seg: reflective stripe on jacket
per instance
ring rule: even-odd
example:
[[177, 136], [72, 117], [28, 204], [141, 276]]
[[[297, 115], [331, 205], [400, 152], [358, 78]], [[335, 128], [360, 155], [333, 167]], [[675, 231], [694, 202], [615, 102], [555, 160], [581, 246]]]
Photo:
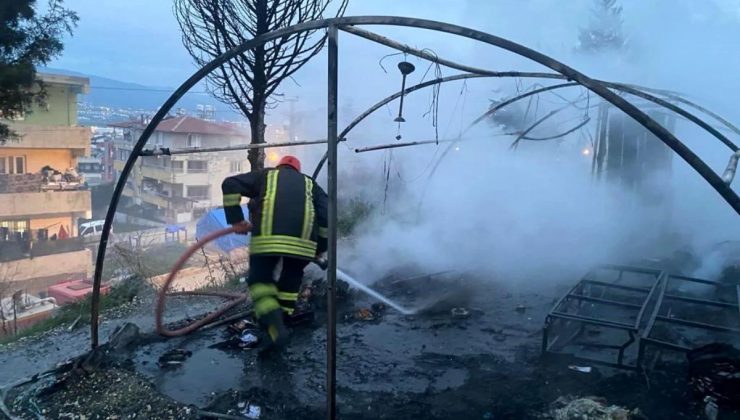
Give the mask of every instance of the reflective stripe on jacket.
[[254, 171], [226, 178], [222, 184], [224, 212], [229, 225], [245, 220], [240, 205], [241, 197], [250, 197], [249, 208], [252, 225], [250, 249], [251, 254], [290, 256], [312, 259], [319, 253], [326, 251], [327, 203], [326, 193], [309, 177], [287, 166]]

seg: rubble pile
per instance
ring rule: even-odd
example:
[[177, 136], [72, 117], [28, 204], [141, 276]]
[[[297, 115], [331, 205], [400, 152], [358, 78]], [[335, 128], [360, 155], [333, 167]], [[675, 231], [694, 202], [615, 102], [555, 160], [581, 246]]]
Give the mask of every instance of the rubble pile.
[[620, 420], [645, 419], [638, 409], [631, 410], [615, 405], [608, 405], [606, 399], [591, 396], [579, 398], [569, 396], [558, 398], [552, 405], [551, 418], [555, 420]]
[[707, 403], [711, 402], [724, 407], [740, 408], [740, 350], [730, 345], [722, 343], [713, 343], [693, 350], [687, 354], [689, 365], [689, 383], [694, 393], [701, 399]]
[[156, 391], [150, 383], [139, 376], [125, 369], [110, 368], [93, 372], [80, 378], [76, 381], [67, 383], [51, 394], [35, 398], [38, 412], [29, 412], [35, 404], [23, 404], [22, 398], [17, 398], [18, 405], [13, 405], [13, 412], [22, 414], [22, 418], [41, 418], [96, 419], [128, 418], [173, 419], [199, 419], [195, 408], [176, 402]]

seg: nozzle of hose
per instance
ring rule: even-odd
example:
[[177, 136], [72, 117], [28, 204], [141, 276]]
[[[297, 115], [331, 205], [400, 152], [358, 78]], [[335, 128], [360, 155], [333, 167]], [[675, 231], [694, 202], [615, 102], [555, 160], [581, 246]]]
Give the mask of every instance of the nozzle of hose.
[[324, 257], [317, 257], [313, 262], [317, 265], [323, 270], [326, 270], [328, 267], [328, 258]]

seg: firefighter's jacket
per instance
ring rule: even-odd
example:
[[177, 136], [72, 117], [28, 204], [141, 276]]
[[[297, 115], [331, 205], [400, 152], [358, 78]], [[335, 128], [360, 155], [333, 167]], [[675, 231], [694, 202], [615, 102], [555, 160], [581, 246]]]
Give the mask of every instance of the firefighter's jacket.
[[328, 218], [327, 211], [327, 196], [323, 189], [309, 177], [287, 166], [264, 169], [225, 178], [222, 184], [223, 204], [227, 223], [234, 224], [245, 220], [240, 204], [242, 196], [250, 198], [248, 206], [252, 226], [250, 246], [250, 254], [257, 255], [290, 256], [313, 260], [317, 254], [326, 251]]

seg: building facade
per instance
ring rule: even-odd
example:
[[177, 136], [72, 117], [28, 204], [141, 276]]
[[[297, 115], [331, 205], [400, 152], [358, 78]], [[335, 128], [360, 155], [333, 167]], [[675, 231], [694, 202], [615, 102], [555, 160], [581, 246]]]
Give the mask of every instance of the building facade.
[[0, 146], [0, 293], [3, 289], [15, 292], [22, 289], [32, 293], [42, 292], [51, 284], [72, 278], [86, 278], [91, 269], [91, 253], [77, 237], [77, 221], [91, 216], [91, 198], [82, 178], [78, 176], [75, 169], [79, 158], [90, 155], [90, 129], [77, 126], [77, 95], [89, 91], [89, 81], [85, 78], [43, 73], [38, 73], [48, 92], [45, 106], [39, 107], [9, 123], [10, 127], [20, 135], [19, 141], [9, 140]]
[[[170, 156], [144, 157], [139, 159], [128, 180], [123, 193], [125, 199], [121, 211], [129, 215], [169, 223], [186, 223], [195, 219], [209, 209], [222, 205], [221, 183], [226, 176], [250, 170], [246, 150], [233, 152], [199, 153]], [[191, 116], [183, 115], [164, 119], [149, 139], [147, 149], [167, 148], [172, 150], [229, 147], [248, 144], [248, 137], [244, 130], [237, 127], [196, 118]], [[117, 178], [148, 121], [144, 118], [114, 124], [114, 167]]]

